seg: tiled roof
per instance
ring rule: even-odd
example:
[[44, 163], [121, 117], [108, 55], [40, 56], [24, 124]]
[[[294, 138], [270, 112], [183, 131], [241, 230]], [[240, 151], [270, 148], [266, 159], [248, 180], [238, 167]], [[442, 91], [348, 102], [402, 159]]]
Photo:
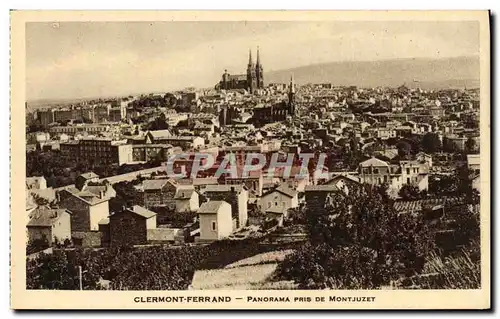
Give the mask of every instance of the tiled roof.
[[176, 193], [174, 197], [174, 199], [190, 199], [192, 195], [195, 191], [193, 187], [191, 186], [179, 186], [176, 191]]
[[67, 212], [70, 213], [65, 209], [51, 209], [44, 207], [34, 210], [30, 215], [30, 220], [26, 226], [39, 227], [44, 226], [44, 227], [48, 226], [52, 226], [53, 223], [58, 220], [63, 213]]
[[172, 135], [169, 130], [158, 130], [154, 131], [149, 131], [149, 132], [152, 136], [154, 139], [158, 139], [167, 138], [171, 137]]
[[378, 159], [374, 157], [371, 158], [365, 161], [360, 164], [362, 167], [377, 166], [388, 166], [390, 165], [386, 162]]
[[82, 177], [86, 179], [100, 178], [99, 177], [99, 176], [93, 172], [86, 172], [88, 173], [84, 173], [79, 176]]
[[263, 197], [276, 191], [285, 195], [291, 198], [298, 194], [297, 193], [295, 190], [294, 190], [285, 185], [280, 185], [280, 186], [270, 191], [263, 195], [261, 196]]
[[328, 184], [324, 184], [322, 185], [309, 185], [305, 186], [305, 192], [334, 192], [339, 191], [338, 187], [335, 185]]
[[201, 214], [205, 213], [206, 214], [210, 214], [217, 213], [220, 207], [225, 204], [229, 205], [227, 202], [223, 201], [208, 201], [210, 202], [206, 202], [201, 205], [198, 211], [199, 215], [201, 212]]
[[143, 183], [143, 189], [146, 190], [155, 190], [163, 188], [169, 181], [168, 179], [158, 179], [156, 180], [144, 180]]
[[210, 192], [231, 192], [231, 188], [234, 188], [234, 191], [237, 192], [241, 192], [245, 187], [242, 185], [221, 185], [217, 184], [219, 185], [207, 185], [204, 189], [204, 191], [205, 193]]
[[133, 209], [128, 209], [128, 210], [137, 214], [147, 219], [153, 217], [157, 215], [157, 214], [143, 207], [136, 205], [135, 205], [131, 208]]

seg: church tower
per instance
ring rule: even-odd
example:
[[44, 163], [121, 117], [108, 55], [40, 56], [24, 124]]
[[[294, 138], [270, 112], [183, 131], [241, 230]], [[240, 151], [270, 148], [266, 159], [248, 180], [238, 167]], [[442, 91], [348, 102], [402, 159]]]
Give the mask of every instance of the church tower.
[[257, 47], [257, 52], [256, 71], [256, 78], [257, 88], [261, 89], [264, 88], [264, 80], [263, 67], [261, 63], [260, 62], [260, 56], [259, 47]]
[[247, 82], [248, 90], [250, 93], [254, 93], [255, 89], [257, 88], [256, 69], [255, 65], [253, 62], [252, 57], [251, 50], [249, 50], [249, 60], [247, 68]]
[[295, 114], [295, 87], [294, 82], [293, 75], [292, 73], [290, 80], [288, 96], [289, 99], [288, 104], [288, 111], [289, 115], [294, 116]]

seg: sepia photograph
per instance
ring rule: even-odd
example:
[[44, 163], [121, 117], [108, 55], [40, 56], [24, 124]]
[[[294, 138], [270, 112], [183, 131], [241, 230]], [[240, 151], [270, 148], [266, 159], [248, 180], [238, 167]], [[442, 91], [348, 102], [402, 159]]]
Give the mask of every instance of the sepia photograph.
[[[490, 152], [489, 12], [485, 11], [441, 12], [220, 12], [163, 12], [166, 16], [135, 12], [54, 12], [12, 11], [12, 135], [11, 280], [15, 308], [68, 308], [47, 298], [54, 292], [82, 308], [270, 308], [434, 308], [461, 307], [473, 309], [490, 308]], [[96, 298], [84, 304], [68, 291]], [[409, 300], [423, 297], [421, 306]], [[109, 295], [123, 300], [113, 303]]]

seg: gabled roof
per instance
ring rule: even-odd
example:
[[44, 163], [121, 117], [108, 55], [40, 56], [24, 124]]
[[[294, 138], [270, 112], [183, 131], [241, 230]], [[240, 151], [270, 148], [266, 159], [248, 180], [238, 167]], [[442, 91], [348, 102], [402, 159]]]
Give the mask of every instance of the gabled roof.
[[171, 137], [172, 135], [169, 130], [157, 130], [153, 131], [149, 131], [149, 132], [154, 139], [162, 139]]
[[190, 199], [193, 194], [195, 191], [193, 186], [185, 185], [187, 186], [179, 186], [176, 191], [174, 198], [175, 199]]
[[347, 180], [356, 183], [360, 183], [359, 178], [356, 177], [348, 174], [347, 175], [343, 175], [339, 174], [332, 177], [327, 181], [323, 184], [329, 184], [336, 181], [341, 180]]
[[69, 211], [65, 209], [52, 209], [45, 207], [40, 207], [33, 211], [30, 215], [30, 219], [27, 226], [34, 227], [49, 227], [60, 218], [62, 214], [67, 213], [69, 214]]
[[157, 215], [156, 213], [149, 210], [141, 206], [135, 205], [130, 209], [131, 208], [127, 209], [127, 210], [143, 217], [147, 219], [148, 219]]
[[84, 173], [79, 176], [80, 177], [82, 177], [88, 180], [89, 179], [99, 178], [99, 176], [93, 172], [86, 172], [88, 173]]
[[144, 180], [143, 183], [143, 189], [146, 190], [154, 190], [161, 189], [168, 183], [170, 183], [175, 186], [174, 182], [172, 180], [168, 179], [155, 179], [153, 180]]
[[305, 186], [305, 192], [335, 192], [339, 191], [339, 189], [336, 185], [330, 184], [324, 184], [322, 185], [309, 185]]
[[218, 184], [216, 185], [208, 185], [204, 188], [204, 192], [206, 193], [209, 192], [231, 192], [232, 187], [233, 188], [235, 192], [239, 193], [240, 192], [243, 190], [246, 190], [246, 187], [243, 185], [224, 185]]
[[380, 160], [374, 157], [373, 157], [359, 164], [363, 167], [378, 166], [384, 166], [388, 167], [389, 165], [387, 162]]
[[227, 202], [223, 201], [210, 201], [202, 204], [197, 212], [199, 214], [213, 214], [217, 213], [220, 207], [225, 204], [228, 205], [229, 205]]
[[285, 185], [280, 185], [280, 186], [267, 192], [267, 193], [262, 195], [262, 197], [266, 196], [275, 192], [278, 192], [290, 198], [292, 198], [297, 195], [297, 191], [294, 190]]

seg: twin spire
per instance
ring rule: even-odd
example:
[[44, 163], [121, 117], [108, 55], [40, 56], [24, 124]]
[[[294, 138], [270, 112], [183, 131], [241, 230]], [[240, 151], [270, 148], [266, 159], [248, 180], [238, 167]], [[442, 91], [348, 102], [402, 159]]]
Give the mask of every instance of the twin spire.
[[[259, 66], [260, 64], [260, 60], [259, 47], [257, 47], [257, 58], [256, 65]], [[249, 65], [253, 65], [253, 62], [251, 49], [249, 49]]]

